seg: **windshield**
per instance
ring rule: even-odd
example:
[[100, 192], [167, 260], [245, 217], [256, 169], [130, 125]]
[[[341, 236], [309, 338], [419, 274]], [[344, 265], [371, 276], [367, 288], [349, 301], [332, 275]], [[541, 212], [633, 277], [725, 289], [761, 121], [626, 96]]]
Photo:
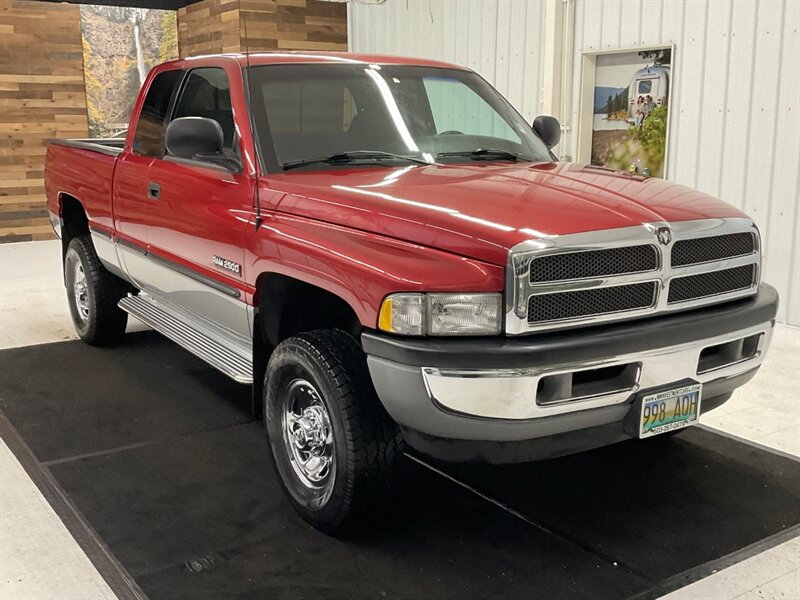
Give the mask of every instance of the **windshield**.
[[261, 151], [272, 171], [296, 167], [298, 161], [311, 161], [307, 168], [331, 169], [346, 162], [342, 160], [324, 163], [312, 162], [329, 157], [361, 152], [358, 156], [344, 156], [347, 160], [391, 161], [411, 157], [429, 162], [468, 162], [474, 160], [517, 160], [548, 162], [552, 160], [549, 151], [521, 116], [488, 84], [474, 73], [460, 70], [412, 66], [349, 64], [291, 64], [253, 67], [249, 69], [254, 117]]

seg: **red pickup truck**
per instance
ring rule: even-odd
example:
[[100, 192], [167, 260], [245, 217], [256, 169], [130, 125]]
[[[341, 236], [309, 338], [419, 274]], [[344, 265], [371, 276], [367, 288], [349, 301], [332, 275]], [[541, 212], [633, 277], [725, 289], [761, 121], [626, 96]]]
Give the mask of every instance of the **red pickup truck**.
[[433, 61], [349, 54], [273, 53], [209, 56], [166, 63], [152, 70], [136, 103], [126, 139], [54, 140], [47, 150], [46, 189], [52, 222], [63, 243], [64, 273], [72, 317], [79, 336], [89, 344], [110, 344], [121, 338], [130, 313], [240, 383], [253, 385], [253, 411], [264, 418], [273, 462], [288, 498], [305, 520], [330, 533], [357, 522], [390, 486], [406, 449], [447, 461], [520, 462], [555, 456], [625, 440], [675, 432], [725, 401], [758, 370], [771, 338], [778, 299], [774, 288], [760, 282], [761, 240], [755, 224], [742, 212], [705, 194], [664, 180], [592, 166], [558, 163], [550, 150], [559, 141], [560, 125], [551, 117], [540, 117], [531, 125], [479, 75], [462, 67]]

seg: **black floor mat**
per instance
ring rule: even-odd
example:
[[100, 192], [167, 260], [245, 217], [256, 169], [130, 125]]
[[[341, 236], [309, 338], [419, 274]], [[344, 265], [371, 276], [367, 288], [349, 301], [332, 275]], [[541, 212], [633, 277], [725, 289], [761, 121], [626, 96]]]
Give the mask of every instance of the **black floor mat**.
[[490, 502], [446, 477], [409, 460], [409, 486], [390, 502], [372, 530], [346, 540], [332, 540], [307, 526], [289, 508], [267, 463], [262, 428], [248, 418], [249, 389], [232, 383], [181, 349], [151, 333], [128, 335], [124, 344], [112, 349], [96, 349], [72, 342], [0, 351], [0, 408], [24, 444], [9, 443], [18, 454], [32, 453], [25, 468], [43, 471], [134, 581], [150, 598], [521, 598], [600, 598], [653, 597], [710, 571], [713, 565], [776, 539], [800, 524], [800, 463], [700, 429], [688, 430], [676, 439], [629, 443], [552, 461], [507, 467], [435, 465], [494, 501]]
[[457, 479], [483, 491], [505, 505], [590, 550], [655, 579], [663, 580], [800, 523], [800, 463], [703, 429], [692, 428], [675, 437], [626, 442], [587, 453], [535, 463], [494, 467], [479, 465], [437, 465]]

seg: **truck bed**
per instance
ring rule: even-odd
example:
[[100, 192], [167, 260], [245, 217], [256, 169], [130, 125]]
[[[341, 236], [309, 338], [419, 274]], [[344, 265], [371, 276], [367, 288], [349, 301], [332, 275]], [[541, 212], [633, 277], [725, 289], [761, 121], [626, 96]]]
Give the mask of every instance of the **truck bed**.
[[49, 140], [50, 144], [79, 148], [99, 152], [104, 154], [117, 155], [121, 153], [125, 142], [125, 137], [120, 138], [80, 138], [68, 139], [58, 138]]
[[54, 139], [48, 144], [45, 165], [45, 188], [49, 211], [55, 215], [60, 215], [60, 204], [59, 197], [64, 194], [79, 198], [90, 222], [109, 230], [113, 230], [111, 195], [114, 168], [117, 157], [123, 150], [124, 138], [95, 139]]

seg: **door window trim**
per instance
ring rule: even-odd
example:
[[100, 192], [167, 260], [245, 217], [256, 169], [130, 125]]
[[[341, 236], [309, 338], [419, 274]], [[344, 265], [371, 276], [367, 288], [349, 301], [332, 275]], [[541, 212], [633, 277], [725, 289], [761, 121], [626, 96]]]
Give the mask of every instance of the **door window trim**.
[[[244, 168], [241, 150], [240, 146], [242, 141], [240, 136], [236, 130], [234, 121], [234, 138], [232, 141], [232, 150], [239, 162], [239, 168], [233, 171], [221, 165], [208, 161], [196, 159], [190, 159], [168, 155], [165, 147], [165, 154], [160, 160], [181, 164], [188, 166], [203, 167], [227, 173], [238, 174], [242, 173]], [[231, 79], [226, 68], [218, 65], [202, 65], [183, 70], [183, 74], [176, 88], [177, 91], [172, 98], [168, 110], [168, 118], [165, 120], [164, 129], [174, 120], [179, 100], [184, 92], [190, 76], [195, 71], [205, 69], [217, 69], [223, 72], [227, 80], [229, 87], [229, 94], [231, 86]], [[232, 113], [233, 115], [233, 107], [231, 106]]]
[[[177, 99], [179, 91], [182, 87], [185, 76], [186, 70], [182, 68], [176, 68], [172, 69], [165, 69], [155, 74], [150, 80], [141, 105], [139, 109], [139, 113], [136, 117], [136, 126], [133, 130], [133, 136], [131, 139], [130, 153], [135, 156], [143, 158], [159, 160], [164, 158], [141, 153], [136, 151], [134, 147], [136, 138], [136, 133], [140, 125], [141, 113], [145, 103], [156, 79], [163, 74], [173, 72], [179, 72], [180, 76], [177, 83], [173, 88], [170, 97], [162, 126], [162, 137], [165, 137], [166, 128], [171, 119]], [[164, 149], [166, 156], [166, 146]]]

